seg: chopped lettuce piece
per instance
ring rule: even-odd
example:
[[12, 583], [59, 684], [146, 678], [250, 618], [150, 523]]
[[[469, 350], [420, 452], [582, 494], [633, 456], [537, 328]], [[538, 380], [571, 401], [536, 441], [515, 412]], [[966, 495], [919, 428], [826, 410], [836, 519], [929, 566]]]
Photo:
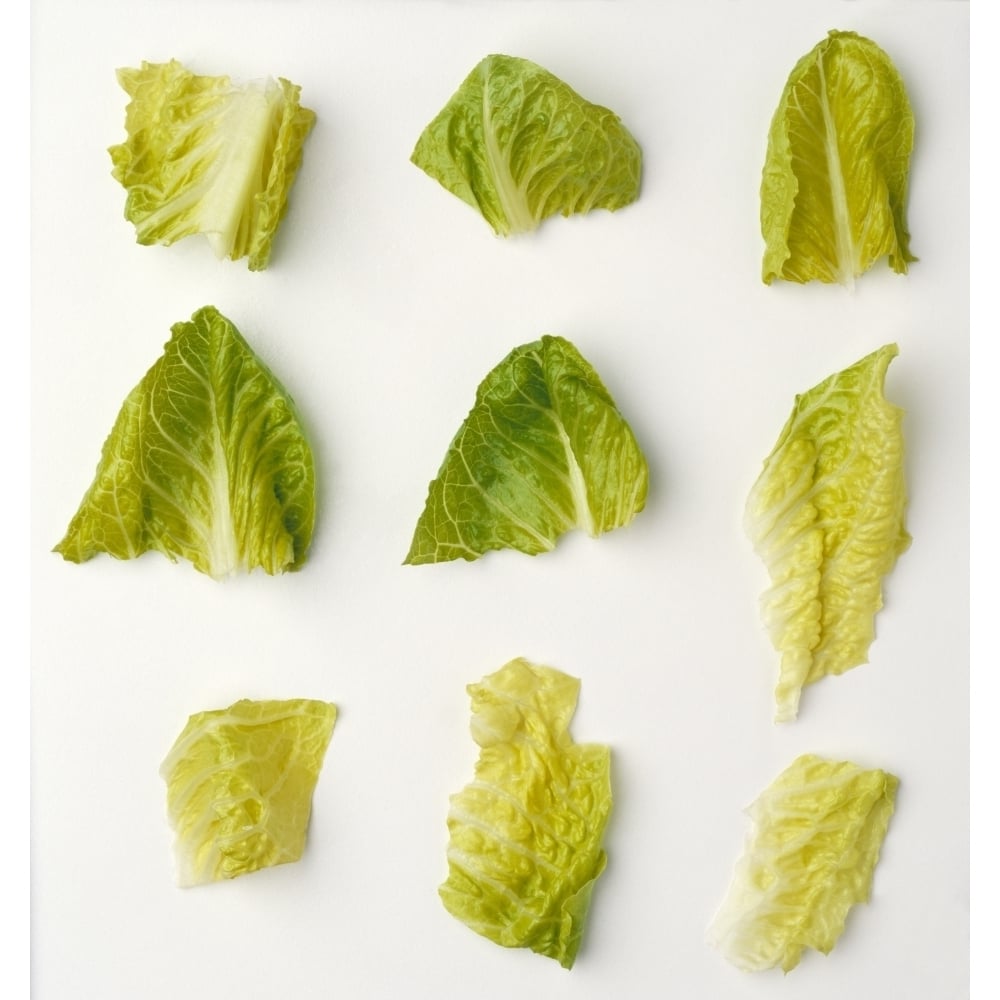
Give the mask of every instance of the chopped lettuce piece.
[[874, 616], [882, 604], [881, 581], [912, 541], [904, 526], [907, 497], [903, 466], [902, 410], [885, 399], [883, 392], [886, 370], [899, 349], [890, 343], [796, 398], [794, 409], [747, 500], [745, 529], [770, 573], [771, 585], [762, 598], [761, 609], [775, 649], [781, 653], [780, 675], [776, 691], [776, 721], [789, 721], [797, 716], [801, 688], [829, 674], [839, 674], [866, 661], [874, 635]]
[[796, 64], [787, 82], [771, 126], [761, 188], [761, 228], [766, 243], [762, 279], [769, 285], [776, 277], [801, 283], [814, 279], [848, 285], [885, 255], [895, 273], [906, 273], [908, 263], [917, 259], [910, 253], [906, 214], [909, 162], [913, 145], [914, 119], [902, 80], [888, 56], [874, 42], [853, 32], [834, 31]]
[[135, 558], [150, 549], [189, 560], [199, 570], [217, 579], [260, 567], [270, 574], [299, 569], [305, 561], [313, 530], [315, 478], [312, 454], [291, 397], [254, 353], [233, 324], [210, 305], [195, 313], [190, 321], [175, 324], [163, 355], [127, 397], [104, 446], [96, 475], [56, 550], [71, 562], [83, 562], [102, 552], [120, 559]]
[[412, 154], [412, 162], [482, 214], [496, 233], [504, 236], [533, 230], [546, 218], [557, 213], [567, 216], [600, 208], [613, 211], [638, 199], [642, 158], [638, 144], [611, 110], [589, 103], [551, 73], [526, 59], [490, 54], [475, 67], [436, 118], [423, 131]]
[[205, 233], [217, 257], [247, 258], [250, 270], [263, 270], [269, 262], [274, 236], [286, 211], [289, 192], [301, 161], [304, 142], [315, 121], [315, 113], [299, 104], [300, 88], [284, 79], [258, 81], [237, 87], [225, 76], [198, 76], [174, 60], [161, 64], [142, 63], [141, 67], [119, 69], [118, 80], [131, 99], [126, 110], [127, 142], [110, 147], [114, 175], [127, 191], [125, 217], [135, 225], [139, 244], [170, 244], [190, 234]]
[[612, 805], [609, 747], [574, 743], [568, 731], [577, 704], [580, 682], [562, 672], [518, 658], [468, 688], [472, 703], [472, 736], [481, 749], [473, 781], [450, 799], [448, 861], [450, 874], [438, 891], [448, 911], [476, 932], [505, 947], [525, 947], [558, 961], [564, 968], [571, 968], [579, 950], [595, 881], [607, 865], [601, 843]]
[[175, 849], [178, 884], [187, 887], [232, 878], [266, 867], [300, 860], [304, 849], [314, 790], [338, 714], [335, 704], [307, 699], [257, 701], [241, 700], [227, 708], [192, 715], [160, 768], [167, 787], [168, 816], [176, 835]]
[[747, 810], [752, 826], [743, 856], [737, 864], [729, 891], [708, 931], [708, 939], [729, 961], [748, 972], [780, 967], [787, 973], [797, 965], [805, 948], [812, 948], [828, 955], [842, 933], [851, 906], [870, 899], [874, 870], [895, 804], [898, 777], [881, 770], [865, 770], [852, 763], [825, 760], [814, 755], [804, 755], [795, 760]]
[[412, 565], [461, 558], [472, 561], [491, 549], [513, 548], [532, 555], [551, 550], [563, 532], [579, 527], [594, 536], [629, 523], [645, 504], [649, 469], [631, 430], [593, 368], [564, 337], [544, 336], [541, 340], [516, 348], [487, 376], [478, 388], [474, 407], [452, 441], [436, 479], [432, 483], [405, 562]]

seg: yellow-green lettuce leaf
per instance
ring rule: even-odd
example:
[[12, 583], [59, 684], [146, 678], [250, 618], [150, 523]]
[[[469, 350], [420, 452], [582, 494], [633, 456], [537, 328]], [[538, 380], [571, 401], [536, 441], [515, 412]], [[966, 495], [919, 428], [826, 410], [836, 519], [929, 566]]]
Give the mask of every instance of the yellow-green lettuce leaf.
[[198, 570], [217, 579], [259, 567], [271, 575], [303, 566], [311, 540], [315, 514], [315, 477], [312, 453], [292, 398], [252, 350], [233, 324], [209, 305], [197, 311], [189, 322], [175, 323], [164, 353], [127, 397], [103, 448], [96, 474], [56, 551], [78, 564], [102, 552], [119, 559], [132, 559], [150, 550], [189, 560]]
[[188, 235], [204, 233], [218, 257], [247, 258], [250, 270], [262, 270], [268, 265], [277, 228], [286, 211], [289, 192], [301, 162], [304, 142], [315, 122], [316, 114], [299, 103], [300, 88], [284, 79], [257, 81], [238, 87], [227, 76], [199, 76], [174, 60], [160, 64], [142, 63], [141, 67], [119, 69], [118, 80], [131, 99], [126, 110], [126, 142], [110, 147], [114, 176], [127, 191], [125, 217], [134, 224], [139, 244], [170, 244]]
[[334, 704], [305, 698], [281, 701], [239, 701], [227, 708], [192, 714], [161, 767], [161, 774], [167, 785], [168, 818], [176, 834], [175, 847], [178, 883], [185, 887], [237, 877], [266, 867], [299, 860], [303, 853], [311, 811], [313, 793], [338, 712]]
[[577, 956], [595, 882], [607, 863], [601, 840], [611, 811], [610, 750], [604, 745], [575, 743], [569, 733], [581, 682], [553, 668], [534, 665], [519, 657], [468, 689], [472, 702], [472, 736], [481, 749], [473, 781], [451, 798], [449, 814], [448, 877], [438, 891], [447, 910], [475, 931], [502, 946], [529, 948], [570, 968]]
[[538, 341], [516, 348], [480, 383], [473, 408], [450, 445], [438, 475], [432, 483], [405, 562], [411, 564], [477, 558], [491, 549], [513, 548], [532, 555], [551, 550], [561, 534], [578, 527], [595, 536], [629, 523], [644, 507], [648, 483], [648, 466], [633, 433], [594, 369], [565, 338], [545, 336]]
[[907, 496], [903, 462], [902, 410], [884, 399], [884, 380], [888, 366], [899, 350], [890, 343], [796, 398], [794, 409], [748, 497], [745, 519], [746, 529], [772, 580], [760, 603], [773, 645], [781, 654], [780, 674], [775, 693], [777, 722], [796, 718], [801, 689], [829, 674], [838, 674], [867, 661], [876, 612], [882, 607], [882, 580], [911, 541], [905, 526]]
[[869, 901], [875, 868], [895, 804], [898, 778], [884, 770], [865, 770], [852, 763], [826, 760], [814, 755], [804, 755], [795, 760], [747, 810], [752, 825], [743, 855], [737, 863], [729, 890], [708, 931], [708, 939], [732, 963], [749, 972], [779, 967], [788, 972], [795, 967], [807, 947], [828, 955], [842, 933], [852, 905]]
[[528, 60], [505, 55], [489, 55], [480, 62], [421, 135], [412, 154], [411, 161], [462, 200], [477, 208], [496, 233], [504, 236], [533, 230], [547, 217], [559, 213], [565, 216], [601, 208], [613, 211], [638, 199], [643, 154], [616, 114], [606, 108], [590, 103], [551, 73]]
[[914, 119], [902, 79], [886, 53], [873, 42], [853, 32], [834, 31], [794, 66], [772, 121], [761, 188], [761, 227], [766, 246], [763, 263], [763, 280], [769, 284], [776, 278], [803, 283], [813, 279], [850, 285], [884, 255], [895, 272], [906, 273], [908, 262], [916, 259], [910, 251], [906, 215], [909, 164], [914, 134]]

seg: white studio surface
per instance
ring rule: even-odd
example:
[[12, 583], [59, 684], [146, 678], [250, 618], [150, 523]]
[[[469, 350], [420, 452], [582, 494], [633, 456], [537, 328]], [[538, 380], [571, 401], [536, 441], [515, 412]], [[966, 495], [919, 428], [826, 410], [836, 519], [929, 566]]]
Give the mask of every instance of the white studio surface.
[[[956, 998], [968, 993], [969, 487], [969, 6], [958, 2], [420, 2], [36, 0], [32, 10], [32, 979], [37, 1000], [280, 997], [760, 998], [794, 989], [797, 1000]], [[92, 477], [102, 444], [125, 396], [158, 356], [173, 324], [211, 303], [229, 317], [294, 396], [312, 439], [319, 474], [318, 525], [310, 559], [301, 573], [217, 582], [152, 553], [128, 564], [101, 557], [78, 567], [51, 554]], [[757, 612], [767, 575], [741, 530], [744, 499], [799, 393], [890, 340], [901, 347], [887, 378], [887, 398], [905, 408], [911, 545], [887, 580], [869, 664], [806, 689], [796, 723], [771, 723], [776, 662]], [[499, 948], [456, 922], [442, 907], [448, 797], [470, 779], [475, 758], [465, 686], [520, 655], [582, 678], [574, 738], [612, 745], [615, 806], [583, 947], [571, 972], [538, 955]], [[595, 540], [569, 535], [544, 557], [495, 552], [474, 563], [401, 566], [429, 484], [483, 377], [512, 348], [546, 333], [566, 335], [601, 375], [640, 440], [652, 469], [648, 508], [627, 528]], [[859, 31], [887, 50], [906, 82], [918, 125], [908, 204], [915, 262], [905, 277], [878, 263], [854, 288], [761, 283], [758, 190], [769, 123], [791, 66], [832, 28]], [[125, 102], [114, 69], [176, 58], [198, 73], [289, 77], [318, 117], [267, 272], [216, 259], [200, 237], [167, 248], [137, 246], [106, 148], [123, 140]], [[533, 235], [507, 240], [408, 161], [415, 139], [481, 57], [493, 51], [528, 57], [621, 116], [645, 153], [641, 199], [620, 212], [549, 220]], [[704, 944], [704, 930], [724, 894], [747, 829], [741, 810], [798, 754], [809, 751], [892, 770], [902, 782], [869, 905], [855, 908], [832, 955], [809, 954], [791, 974], [742, 974]], [[341, 710], [316, 792], [303, 861], [191, 891], [175, 887], [160, 763], [190, 714], [245, 698], [318, 697]]]

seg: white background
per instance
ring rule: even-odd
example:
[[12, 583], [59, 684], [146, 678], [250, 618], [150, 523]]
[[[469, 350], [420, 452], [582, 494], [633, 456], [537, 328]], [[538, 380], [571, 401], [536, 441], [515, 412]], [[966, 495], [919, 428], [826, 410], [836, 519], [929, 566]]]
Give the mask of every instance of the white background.
[[[797, 998], [954, 998], [968, 992], [969, 12], [965, 3], [263, 2], [35, 2], [32, 13], [32, 993], [39, 998], [393, 997], [758, 998], [793, 989]], [[300, 574], [216, 582], [158, 556], [74, 566], [51, 554], [85, 490], [122, 399], [158, 356], [173, 324], [210, 302], [231, 318], [295, 397], [314, 445], [319, 474], [319, 521], [310, 560]], [[886, 394], [905, 409], [912, 544], [888, 579], [869, 664], [806, 690], [798, 722], [771, 724], [776, 663], [756, 611], [767, 576], [741, 531], [743, 501], [796, 395], [889, 340], [899, 343]], [[574, 737], [612, 745], [615, 807], [582, 951], [572, 972], [529, 952], [503, 950], [470, 932], [441, 907], [448, 796], [472, 776], [466, 685], [520, 654], [583, 679]], [[543, 557], [496, 552], [475, 563], [401, 566], [430, 481], [482, 378], [510, 349], [548, 332], [566, 335], [596, 367], [635, 431], [652, 467], [649, 504], [631, 527], [596, 540], [569, 535]], [[905, 79], [918, 123], [908, 214], [917, 261], [903, 278], [880, 263], [849, 293], [838, 287], [761, 284], [757, 195], [769, 121], [793, 63], [834, 27], [861, 31], [887, 50]], [[269, 270], [255, 275], [193, 237], [170, 248], [136, 246], [105, 147], [122, 140], [125, 100], [113, 69], [176, 57], [197, 73], [289, 77], [318, 115]], [[507, 241], [407, 160], [418, 134], [487, 52], [527, 56], [621, 116], [645, 151], [642, 198], [621, 212], [547, 221], [536, 234]], [[808, 954], [791, 976], [740, 973], [702, 943], [747, 831], [741, 809], [801, 751], [892, 769], [903, 782], [869, 905], [856, 908], [832, 956]], [[189, 714], [243, 698], [320, 697], [341, 710], [317, 790], [304, 860], [209, 888], [176, 889], [159, 764]]]

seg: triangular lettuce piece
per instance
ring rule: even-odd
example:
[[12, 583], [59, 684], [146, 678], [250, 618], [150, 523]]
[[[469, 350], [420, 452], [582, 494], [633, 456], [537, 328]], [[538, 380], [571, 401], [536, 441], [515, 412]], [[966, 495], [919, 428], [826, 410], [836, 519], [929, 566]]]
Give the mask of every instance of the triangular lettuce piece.
[[752, 826], [743, 855], [737, 864], [729, 891], [708, 931], [708, 940], [730, 961], [747, 972], [781, 967], [786, 973], [795, 967], [807, 947], [828, 955], [842, 933], [852, 905], [869, 901], [875, 868], [894, 808], [898, 779], [887, 771], [863, 769], [852, 763], [825, 760], [814, 755], [803, 755], [793, 762], [747, 810]]
[[827, 675], [838, 674], [867, 661], [869, 647], [874, 637], [874, 616], [882, 605], [881, 582], [911, 541], [904, 524], [907, 496], [903, 465], [902, 410], [885, 399], [883, 392], [886, 370], [899, 349], [890, 343], [796, 398], [794, 409], [748, 498], [745, 521], [747, 533], [768, 569], [772, 584], [761, 600], [762, 613], [776, 650], [781, 653], [780, 677], [775, 693], [777, 722], [796, 718], [801, 688]]
[[161, 64], [142, 63], [140, 68], [119, 69], [118, 80], [131, 99], [126, 110], [127, 142], [110, 147], [114, 176], [127, 191], [125, 217], [134, 224], [139, 244], [170, 244], [190, 234], [205, 233], [218, 257], [247, 258], [250, 270], [263, 270], [269, 262], [274, 236], [286, 211], [289, 192], [301, 162], [304, 141], [316, 121], [315, 113], [299, 104], [300, 88], [281, 77], [235, 86], [227, 76], [196, 76], [175, 60]]
[[162, 356], [127, 397], [104, 447], [94, 480], [55, 550], [72, 562], [83, 562], [102, 552], [126, 560], [150, 550], [189, 560], [197, 569], [217, 579], [261, 567], [269, 574], [298, 569], [304, 563], [311, 539], [315, 513], [315, 478], [312, 454], [292, 398], [252, 350], [233, 324], [209, 305], [195, 313], [190, 322], [176, 323]]
[[161, 774], [167, 785], [168, 818], [176, 834], [175, 850], [178, 883], [185, 887], [233, 878], [266, 867], [300, 860], [304, 849], [314, 790], [337, 717], [336, 705], [318, 700], [297, 699], [281, 701], [238, 701], [227, 709], [206, 711], [191, 716], [162, 765]]
[[643, 155], [637, 143], [614, 112], [590, 103], [552, 74], [528, 60], [505, 55], [489, 55], [474, 68], [447, 104], [422, 133], [411, 156], [412, 162], [482, 214], [497, 234], [505, 236], [533, 230], [547, 217], [559, 213], [565, 216], [601, 208], [613, 211], [638, 199]]
[[474, 407], [453, 440], [436, 479], [432, 483], [405, 562], [411, 564], [477, 558], [491, 549], [513, 548], [532, 555], [551, 550], [562, 533], [578, 527], [594, 536], [627, 524], [644, 508], [649, 470], [633, 434], [592, 366], [563, 337], [545, 336], [539, 341], [516, 348], [487, 376], [478, 389]]
[[787, 82], [771, 125], [761, 188], [761, 228], [766, 243], [762, 278], [768, 285], [776, 278], [799, 282], [815, 279], [849, 285], [884, 255], [895, 272], [906, 273], [908, 263], [916, 259], [910, 251], [906, 215], [909, 163], [914, 133], [914, 119], [902, 79], [887, 55], [874, 42], [853, 32], [834, 31], [796, 64]]
[[518, 658], [468, 689], [472, 702], [472, 736], [481, 749], [473, 781], [450, 799], [448, 861], [450, 875], [438, 891], [447, 910], [476, 932], [503, 946], [528, 948], [571, 968], [579, 950], [595, 881], [606, 867], [606, 855], [601, 845], [612, 804], [609, 747], [574, 743], [568, 730], [577, 702], [581, 682], [561, 672]]

